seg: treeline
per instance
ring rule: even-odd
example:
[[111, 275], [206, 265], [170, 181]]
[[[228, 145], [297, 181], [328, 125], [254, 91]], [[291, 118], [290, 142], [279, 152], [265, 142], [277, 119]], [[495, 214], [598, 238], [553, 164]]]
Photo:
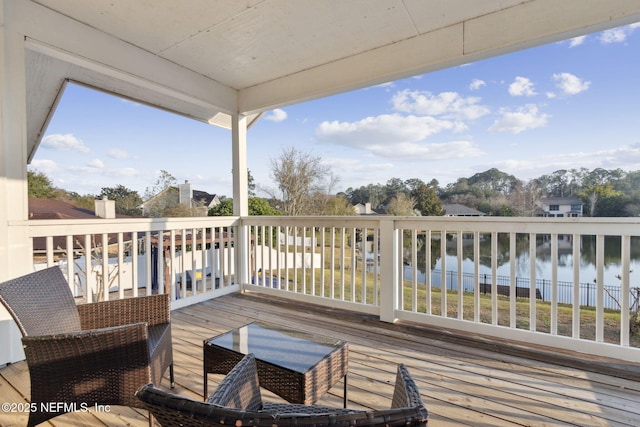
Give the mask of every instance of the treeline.
[[[544, 197], [576, 197], [584, 203], [584, 214], [588, 216], [613, 217], [631, 217], [640, 216], [640, 171], [626, 172], [620, 169], [608, 170], [602, 168], [561, 170], [527, 181], [493, 168], [456, 181], [443, 187], [434, 179], [427, 182], [417, 178], [405, 180], [393, 178], [382, 184], [371, 184], [330, 195], [330, 191], [320, 191], [318, 185], [308, 185], [301, 190], [287, 187], [286, 182], [313, 182], [299, 172], [291, 173], [292, 179], [279, 181], [279, 188], [283, 190], [279, 195], [272, 194], [268, 199], [255, 197], [253, 179], [249, 172], [250, 194], [250, 211], [252, 215], [276, 215], [291, 211], [288, 215], [354, 215], [353, 205], [369, 203], [374, 211], [391, 215], [411, 215], [434, 216], [444, 215], [443, 204], [461, 204], [493, 216], [535, 216], [540, 211], [537, 202]], [[138, 193], [121, 185], [103, 188], [98, 195], [81, 195], [54, 187], [48, 177], [42, 173], [29, 171], [29, 197], [62, 199], [77, 206], [94, 209], [94, 199], [105, 197], [116, 201], [116, 213], [134, 216], [141, 215], [140, 205], [143, 199]], [[175, 186], [176, 179], [164, 170], [157, 182], [145, 192], [145, 200]], [[178, 204], [176, 196], [171, 204], [160, 197], [163, 207], [155, 216], [193, 216]], [[209, 211], [209, 215], [226, 215], [232, 213], [232, 200], [221, 196], [222, 203]], [[310, 168], [297, 167], [291, 169], [306, 171]], [[167, 198], [174, 192], [165, 191]]]
[[601, 168], [590, 170], [586, 168], [561, 170], [527, 181], [493, 168], [466, 178], [460, 178], [455, 182], [442, 187], [437, 180], [433, 179], [427, 183], [419, 179], [404, 180], [392, 177], [386, 184], [371, 184], [357, 188], [348, 188], [344, 193], [352, 204], [370, 203], [372, 208], [379, 212], [385, 212], [392, 201], [401, 198], [406, 198], [415, 203], [415, 208], [421, 215], [439, 215], [438, 204], [432, 200], [431, 208], [425, 208], [419, 203], [420, 197], [427, 193], [435, 195], [440, 204], [458, 203], [478, 210], [493, 216], [535, 216], [539, 209], [537, 203], [542, 197], [575, 197], [584, 202], [584, 214], [588, 216], [615, 217], [640, 216], [640, 171], [626, 172], [620, 169], [608, 170]]

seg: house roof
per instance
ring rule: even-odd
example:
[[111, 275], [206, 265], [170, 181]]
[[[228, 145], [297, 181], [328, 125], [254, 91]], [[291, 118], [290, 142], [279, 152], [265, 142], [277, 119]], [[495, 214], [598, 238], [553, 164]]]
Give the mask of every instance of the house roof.
[[[64, 201], [55, 199], [49, 199], [29, 198], [29, 220], [49, 220], [72, 219], [97, 219], [95, 212], [88, 209], [78, 207]], [[52, 237], [52, 243], [54, 252], [64, 252], [66, 247], [66, 234]], [[46, 251], [47, 247], [46, 238], [42, 237], [37, 237], [33, 239], [33, 248], [35, 253], [42, 253]], [[99, 245], [102, 241], [102, 234], [92, 235], [92, 245]], [[83, 243], [75, 238], [73, 241], [74, 250], [83, 249]], [[116, 233], [112, 233], [107, 236], [109, 244], [116, 242], [118, 237]], [[131, 240], [131, 233], [124, 233], [124, 240]], [[125, 215], [115, 214], [119, 218], [129, 218]]]
[[212, 202], [216, 197], [216, 195], [214, 194], [210, 194], [206, 192], [197, 190], [193, 190], [192, 195], [193, 200], [204, 203], [205, 206], [210, 206]]
[[552, 204], [563, 205], [572, 205], [577, 204], [584, 205], [584, 202], [580, 199], [576, 197], [545, 197], [540, 199], [541, 203], [548, 205]]
[[485, 216], [485, 213], [475, 209], [459, 204], [443, 204], [442, 207], [446, 215], [451, 216]]
[[[203, 202], [208, 207], [211, 203], [217, 196], [216, 194], [211, 194], [204, 191], [196, 190], [192, 190], [192, 199], [199, 202]], [[139, 207], [144, 207], [149, 205], [149, 203], [161, 196], [164, 193], [168, 191], [174, 191], [177, 198], [178, 197], [179, 191], [179, 187], [175, 186], [171, 186], [164, 189], [143, 202]]]
[[359, 0], [289, 1], [267, 0], [157, 0], [150, 2], [123, 0], [98, 1], [76, 0], [3, 0], [3, 20], [11, 31], [24, 37], [26, 50], [27, 124], [28, 154], [31, 160], [67, 80], [83, 84], [209, 123], [230, 128], [232, 115], [246, 115], [249, 124], [270, 109], [454, 66], [551, 42], [640, 21], [640, 2], [632, 0], [591, 1], [586, 8], [583, 0]]
[[40, 219], [96, 219], [95, 212], [88, 209], [78, 207], [61, 200], [49, 199], [29, 198], [29, 219], [35, 220]]

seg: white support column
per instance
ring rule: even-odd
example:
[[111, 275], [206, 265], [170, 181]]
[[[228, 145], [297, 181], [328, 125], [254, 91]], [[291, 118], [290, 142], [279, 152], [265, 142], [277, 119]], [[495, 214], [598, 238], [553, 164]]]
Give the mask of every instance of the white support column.
[[399, 306], [401, 286], [400, 277], [401, 260], [400, 256], [399, 231], [395, 229], [395, 224], [393, 219], [382, 219], [380, 225], [380, 240], [381, 244], [380, 251], [380, 320], [391, 323], [395, 322], [396, 318], [396, 311]]
[[8, 225], [13, 221], [22, 221], [28, 219], [27, 174], [26, 107], [26, 79], [24, 41], [24, 35], [17, 32], [11, 24], [12, 20], [7, 11], [7, 1], [0, 0], [0, 155], [0, 281], [16, 277], [32, 270], [32, 243], [27, 237], [26, 227]]
[[[14, 221], [25, 221], [28, 217], [27, 178], [26, 161], [27, 157], [26, 140], [26, 90], [24, 36], [16, 31], [11, 24], [13, 18], [7, 13], [8, 2], [0, 0], [0, 282], [32, 271], [32, 244], [28, 237], [26, 227], [9, 225]], [[20, 333], [6, 310], [0, 308], [0, 342], [5, 343], [0, 350], [0, 365], [24, 359], [24, 355], [20, 341]]]
[[[248, 216], [248, 178], [247, 155], [247, 120], [245, 115], [234, 115], [232, 118], [232, 142], [233, 164], [233, 215], [243, 217]], [[240, 225], [237, 230], [238, 234], [235, 239], [236, 251], [236, 283], [241, 284], [249, 283], [250, 274], [249, 270], [250, 266], [250, 254], [251, 244], [249, 240], [249, 234], [246, 226]]]
[[234, 115], [232, 118], [232, 139], [233, 171], [233, 212], [235, 216], [248, 216], [248, 178], [247, 155], [247, 120], [245, 115]]

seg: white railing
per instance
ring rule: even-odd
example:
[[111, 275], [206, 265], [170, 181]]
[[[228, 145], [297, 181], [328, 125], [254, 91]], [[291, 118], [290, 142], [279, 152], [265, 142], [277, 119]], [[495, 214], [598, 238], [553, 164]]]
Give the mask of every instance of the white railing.
[[[28, 221], [29, 235], [35, 239], [46, 238], [45, 264], [59, 263], [73, 281], [74, 290], [87, 301], [138, 295], [139, 290], [170, 293], [175, 308], [243, 289], [375, 315], [386, 321], [405, 320], [490, 336], [542, 344], [635, 361], [640, 355], [637, 327], [638, 291], [631, 256], [640, 247], [640, 221], [634, 219], [534, 218], [354, 217], [262, 217], [224, 218], [216, 217], [149, 220]], [[612, 262], [605, 255], [610, 245], [619, 256], [617, 292], [613, 297], [607, 279]], [[579, 262], [565, 260], [580, 260], [592, 256], [596, 277], [586, 277]], [[101, 271], [111, 271], [110, 285], [99, 287]], [[568, 268], [571, 276], [567, 286], [558, 274]], [[584, 307], [584, 282], [591, 284], [587, 288], [590, 307]], [[84, 248], [92, 248], [90, 259], [82, 258]], [[109, 240], [109, 252], [101, 251], [101, 242]], [[545, 260], [546, 271], [539, 271], [539, 260]], [[604, 309], [613, 299], [618, 309]], [[568, 295], [560, 291], [563, 285], [569, 288]], [[529, 253], [525, 262], [519, 252]], [[583, 245], [587, 238], [593, 245]]]
[[33, 238], [34, 250], [34, 269], [44, 268], [55, 264], [60, 265], [68, 279], [73, 292], [83, 303], [155, 293], [170, 293], [173, 308], [181, 307], [226, 293], [238, 291], [239, 285], [236, 280], [237, 262], [236, 252], [237, 218], [228, 217], [220, 218], [205, 217], [201, 218], [82, 220], [28, 221], [29, 235]]
[[[387, 322], [400, 319], [485, 335], [535, 343], [635, 361], [640, 357], [637, 321], [640, 291], [637, 280], [631, 285], [631, 252], [640, 250], [640, 221], [633, 219], [467, 218], [421, 217], [255, 218], [242, 219], [253, 239], [251, 291], [285, 294], [289, 298], [378, 315]], [[605, 238], [620, 253], [615, 297], [606, 281], [605, 272], [612, 264], [605, 256]], [[595, 277], [581, 277], [581, 263], [594, 250]], [[559, 269], [571, 269], [571, 281], [565, 283], [559, 279]], [[522, 245], [528, 253], [527, 265], [523, 266], [517, 250]], [[539, 277], [539, 259], [545, 260], [548, 277]], [[508, 270], [506, 283], [499, 282], [499, 268]], [[561, 265], [567, 262], [560, 252], [569, 252], [572, 266]], [[586, 237], [596, 243], [588, 248], [581, 247]], [[605, 302], [615, 302], [617, 308], [605, 310]], [[302, 245], [301, 241], [316, 242], [312, 246]], [[590, 307], [584, 307], [585, 298], [590, 301]], [[569, 292], [560, 292], [568, 284]], [[434, 272], [436, 260], [440, 267]], [[286, 236], [284, 242], [276, 236]]]

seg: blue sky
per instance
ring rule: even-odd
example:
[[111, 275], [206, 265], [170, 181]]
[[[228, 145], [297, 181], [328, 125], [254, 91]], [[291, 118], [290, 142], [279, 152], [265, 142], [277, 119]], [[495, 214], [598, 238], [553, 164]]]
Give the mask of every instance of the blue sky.
[[[322, 158], [340, 180], [333, 191], [370, 184], [385, 184], [390, 178], [438, 180], [441, 186], [495, 167], [525, 181], [559, 169], [586, 168], [640, 170], [640, 24], [635, 24], [474, 63], [270, 111], [248, 133], [248, 166], [259, 187], [274, 188], [271, 178], [271, 160], [277, 158], [283, 149], [292, 146]], [[144, 195], [146, 189], [153, 186], [160, 170], [166, 170], [180, 182], [191, 181], [195, 189], [232, 197], [231, 132], [82, 87], [69, 84], [29, 169], [44, 172], [57, 187], [83, 194], [98, 194], [102, 188], [121, 184]]]

